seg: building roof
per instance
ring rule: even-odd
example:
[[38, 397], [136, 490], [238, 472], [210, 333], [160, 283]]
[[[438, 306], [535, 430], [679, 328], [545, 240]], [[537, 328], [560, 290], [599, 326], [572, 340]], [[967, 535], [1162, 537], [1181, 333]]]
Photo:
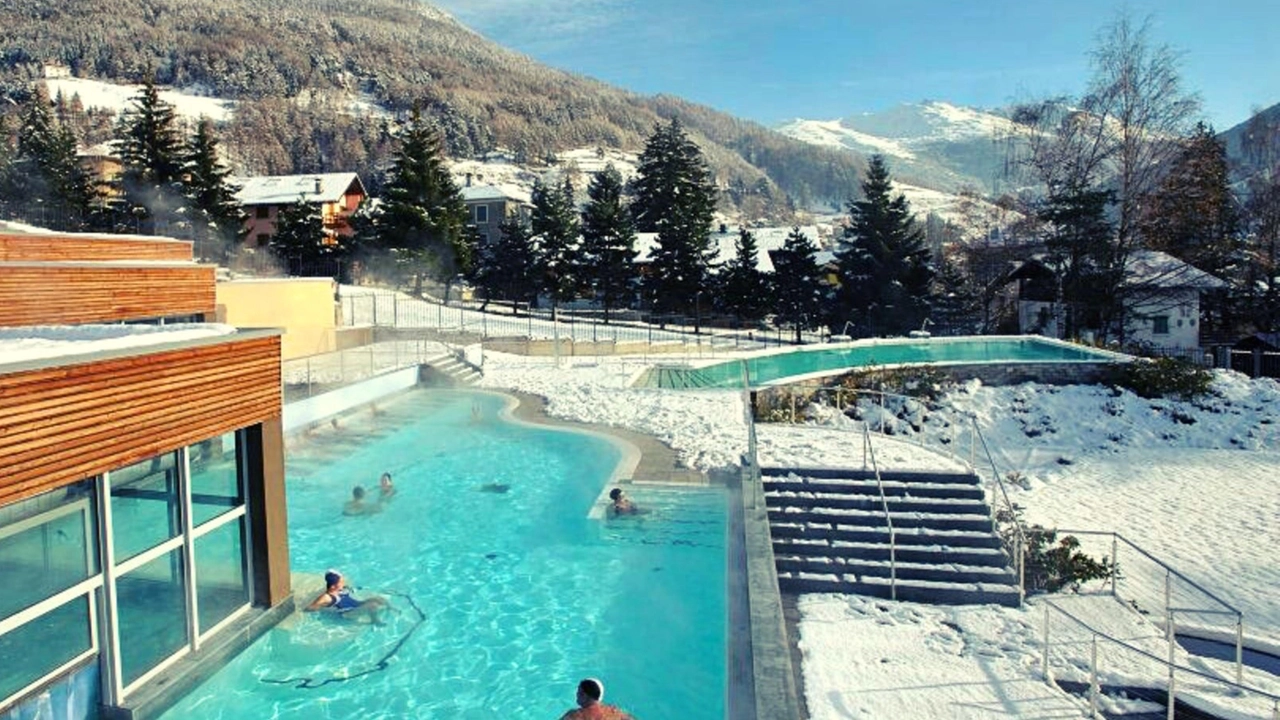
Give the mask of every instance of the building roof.
[[237, 334], [237, 329], [230, 325], [207, 323], [181, 323], [168, 325], [128, 324], [57, 326], [32, 326], [0, 328], [0, 373], [7, 372], [14, 366], [26, 367], [32, 364], [57, 364], [50, 361], [116, 351], [129, 351], [140, 352], [147, 348], [201, 339], [222, 337]]
[[[1164, 252], [1151, 250], [1134, 250], [1129, 255], [1125, 266], [1126, 272], [1125, 284], [1131, 287], [1142, 286], [1165, 289], [1213, 289], [1225, 287], [1228, 283]], [[1045, 254], [1037, 254], [1024, 261], [1015, 264], [1007, 279], [1012, 280], [1029, 277], [1033, 273], [1054, 273], [1053, 269], [1044, 262]]]
[[[774, 268], [770, 252], [782, 248], [793, 227], [748, 228], [757, 244], [756, 268], [762, 272], [773, 272]], [[722, 264], [736, 256], [736, 242], [740, 236], [738, 230], [729, 230], [723, 233], [713, 232], [711, 238], [712, 246], [716, 252], [713, 263]], [[638, 233], [636, 244], [638, 262], [647, 262], [651, 260], [651, 253], [657, 246], [657, 233]], [[816, 245], [819, 239], [816, 226], [801, 226], [800, 230], [808, 239]]]
[[508, 200], [526, 204], [530, 202], [530, 198], [517, 191], [508, 190], [498, 186], [490, 185], [466, 186], [461, 189], [461, 194], [464, 202], [479, 202]]
[[302, 199], [308, 202], [323, 203], [338, 202], [354, 185], [357, 192], [365, 195], [365, 189], [355, 172], [342, 173], [312, 174], [277, 176], [260, 176], [244, 178], [237, 178], [232, 181], [241, 188], [236, 195], [237, 201], [244, 205], [283, 205], [295, 203]]

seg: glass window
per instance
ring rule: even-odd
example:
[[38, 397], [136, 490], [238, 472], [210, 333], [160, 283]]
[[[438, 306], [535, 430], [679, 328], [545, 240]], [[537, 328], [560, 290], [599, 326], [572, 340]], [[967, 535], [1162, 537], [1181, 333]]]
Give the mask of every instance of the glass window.
[[237, 459], [236, 433], [228, 433], [196, 444], [188, 448], [192, 507], [192, 524], [197, 526], [244, 504], [244, 500]]
[[479, 224], [488, 223], [488, 213], [489, 209], [487, 205], [479, 205], [475, 207], [476, 221]]
[[182, 529], [179, 520], [180, 499], [178, 493], [176, 452], [154, 457], [110, 473], [112, 525], [114, 537], [115, 562], [119, 563], [178, 535]]
[[0, 658], [6, 658], [0, 677], [0, 701], [88, 651], [92, 648], [89, 596], [80, 596], [55, 609], [0, 636]]
[[270, 214], [270, 210], [269, 206], [261, 205], [255, 207], [255, 215], [257, 219], [264, 219], [269, 218]]
[[1153, 334], [1161, 335], [1162, 334], [1169, 334], [1169, 316], [1156, 316], [1152, 318], [1153, 326]]
[[6, 508], [5, 526], [0, 526], [0, 578], [4, 579], [4, 590], [0, 594], [0, 619], [10, 616], [99, 573], [95, 505], [92, 480], [86, 480], [19, 502]]
[[180, 547], [143, 565], [116, 579], [116, 599], [123, 684], [127, 686], [165, 659], [184, 647], [187, 642], [187, 619], [184, 589], [185, 575]]
[[244, 518], [226, 524], [195, 540], [195, 559], [199, 629], [204, 633], [237, 610], [249, 603], [248, 570], [244, 548]]

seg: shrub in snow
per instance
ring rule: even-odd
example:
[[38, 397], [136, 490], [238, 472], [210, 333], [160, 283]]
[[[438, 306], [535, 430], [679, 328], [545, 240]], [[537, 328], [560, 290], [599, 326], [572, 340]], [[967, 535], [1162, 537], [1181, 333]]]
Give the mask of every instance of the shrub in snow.
[[1111, 385], [1127, 389], [1144, 398], [1179, 397], [1185, 399], [1191, 399], [1210, 393], [1214, 374], [1209, 370], [1182, 359], [1165, 357], [1153, 359], [1137, 359], [1132, 362], [1115, 364], [1109, 370], [1107, 380]]
[[[1080, 551], [1080, 541], [1074, 536], [1069, 535], [1058, 539], [1055, 531], [1039, 525], [1023, 526], [1027, 543], [1025, 554], [1025, 580], [1027, 593], [1052, 593], [1068, 590], [1075, 593], [1086, 582], [1109, 579], [1118, 571], [1108, 558], [1097, 560]], [[1022, 507], [1014, 504], [1013, 511], [1001, 510], [996, 511], [997, 527], [1007, 549], [1012, 552], [1017, 546], [1017, 527], [1022, 524]]]

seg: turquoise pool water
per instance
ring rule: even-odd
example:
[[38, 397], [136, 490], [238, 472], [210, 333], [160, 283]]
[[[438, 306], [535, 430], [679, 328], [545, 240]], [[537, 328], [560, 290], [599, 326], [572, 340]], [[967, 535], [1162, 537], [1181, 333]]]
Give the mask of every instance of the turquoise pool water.
[[[295, 572], [321, 573], [330, 566], [343, 570], [359, 596], [384, 593], [396, 609], [385, 627], [354, 624], [319, 613], [300, 614], [273, 629], [163, 716], [166, 720], [217, 718], [555, 718], [572, 706], [577, 680], [590, 675], [604, 679], [607, 697], [642, 718], [724, 718], [726, 677], [726, 491], [717, 488], [686, 490], [637, 486], [632, 494], [651, 514], [618, 520], [589, 520], [588, 511], [621, 456], [614, 446], [595, 437], [520, 426], [498, 420], [503, 398], [482, 394], [416, 391], [363, 416], [290, 445], [287, 469], [291, 555]], [[347, 517], [340, 510], [355, 483], [374, 487], [383, 470], [392, 472], [399, 492], [379, 515]], [[507, 492], [484, 492], [486, 482], [509, 485]], [[472, 405], [478, 403], [482, 417], [473, 422]]]
[[[1115, 354], [1037, 338], [934, 338], [923, 340], [894, 340], [864, 341], [836, 346], [816, 346], [746, 359], [752, 386], [766, 385], [784, 379], [814, 374], [831, 373], [859, 367], [930, 363], [1039, 362], [1103, 362], [1117, 358]], [[643, 375], [636, 384], [644, 386], [680, 388], [717, 388], [742, 387], [742, 359], [696, 368], [659, 367]]]

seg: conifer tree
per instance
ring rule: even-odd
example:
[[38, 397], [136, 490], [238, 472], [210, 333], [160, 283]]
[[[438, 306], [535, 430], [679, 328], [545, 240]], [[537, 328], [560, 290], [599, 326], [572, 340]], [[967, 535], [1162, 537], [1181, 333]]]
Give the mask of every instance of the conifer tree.
[[780, 250], [773, 252], [774, 273], [772, 280], [776, 314], [778, 323], [792, 325], [795, 332], [795, 343], [801, 343], [802, 332], [817, 325], [821, 317], [826, 299], [826, 293], [821, 283], [822, 271], [816, 260], [817, 247], [798, 227], [794, 227]]
[[652, 305], [656, 310], [688, 312], [706, 286], [710, 266], [715, 254], [710, 242], [711, 225], [716, 203], [716, 191], [710, 171], [699, 148], [688, 138], [678, 120], [673, 119], [667, 126], [657, 125], [641, 153], [634, 186], [635, 198], [632, 209], [638, 231], [658, 233], [657, 246], [652, 252], [651, 275], [647, 291]]
[[176, 221], [185, 203], [182, 185], [184, 162], [183, 144], [174, 106], [160, 99], [153, 75], [148, 75], [130, 107], [124, 113], [116, 129], [116, 147], [123, 163], [122, 188], [131, 211], [147, 221], [146, 231], [167, 230], [168, 224]]
[[491, 298], [513, 302], [513, 312], [518, 313], [519, 302], [531, 303], [539, 288], [538, 264], [531, 230], [527, 221], [517, 215], [507, 218], [499, 227], [499, 238], [491, 244], [483, 246], [479, 253], [479, 267], [476, 277], [477, 283], [485, 290], [486, 302]]
[[208, 119], [202, 119], [187, 143], [184, 157], [186, 170], [184, 184], [190, 203], [194, 235], [197, 241], [213, 240], [217, 260], [225, 261], [228, 253], [244, 233], [244, 213], [235, 196], [239, 188], [230, 182], [231, 170], [222, 163], [219, 151], [219, 142]]
[[1097, 328], [1105, 334], [1120, 313], [1123, 273], [1123, 258], [1113, 240], [1115, 229], [1108, 216], [1108, 208], [1115, 199], [1110, 190], [1067, 185], [1049, 194], [1037, 215], [1047, 226], [1045, 262], [1058, 277], [1058, 303], [1066, 311], [1058, 331], [1068, 337], [1076, 337], [1087, 327]]
[[300, 197], [297, 202], [281, 208], [277, 217], [275, 231], [269, 242], [269, 249], [284, 265], [287, 272], [292, 275], [314, 272], [313, 267], [319, 262], [332, 259], [337, 261], [339, 246], [331, 244], [325, 233], [319, 206]]
[[752, 321], [761, 319], [771, 304], [770, 288], [764, 275], [758, 268], [758, 245], [754, 236], [748, 229], [742, 228], [735, 243], [735, 256], [726, 262], [720, 273], [720, 290], [719, 305], [738, 319]]
[[605, 169], [594, 175], [587, 189], [589, 200], [582, 214], [582, 267], [584, 284], [594, 292], [604, 311], [604, 321], [608, 323], [611, 309], [625, 303], [630, 298], [636, 274], [634, 263], [637, 253], [635, 246], [636, 235], [629, 209], [622, 204], [623, 184], [621, 175], [611, 163]]
[[934, 333], [945, 335], [964, 335], [979, 334], [982, 327], [982, 313], [983, 293], [972, 275], [965, 272], [963, 267], [951, 257], [944, 257], [936, 279], [937, 286], [932, 317], [935, 323]]
[[852, 321], [863, 336], [882, 335], [900, 335], [921, 326], [930, 309], [930, 288], [934, 273], [922, 232], [914, 222], [904, 195], [893, 195], [890, 177], [882, 156], [873, 154], [862, 187], [864, 199], [849, 203], [850, 223], [837, 250], [841, 286], [837, 296], [837, 311], [832, 319], [832, 328], [842, 328], [846, 321]]
[[90, 224], [97, 187], [79, 162], [76, 139], [69, 128], [54, 121], [47, 99], [42, 93], [37, 93], [28, 105], [18, 132], [17, 148], [12, 177], [14, 197], [19, 203], [45, 208], [53, 214], [30, 220], [63, 229], [74, 230], [83, 229]]
[[1191, 136], [1184, 140], [1181, 152], [1175, 157], [1159, 189], [1144, 210], [1142, 232], [1150, 248], [1166, 252], [1202, 270], [1215, 274], [1225, 274], [1236, 253], [1236, 234], [1238, 223], [1235, 199], [1232, 194], [1225, 145], [1208, 125], [1199, 122]]
[[421, 295], [424, 274], [430, 273], [446, 281], [469, 270], [471, 249], [466, 230], [467, 211], [460, 192], [444, 162], [441, 138], [436, 128], [422, 116], [419, 108], [415, 107], [400, 137], [400, 144], [383, 193], [383, 202], [375, 220], [378, 247], [396, 252], [410, 264], [414, 279], [414, 293]]
[[536, 244], [541, 281], [541, 289], [551, 301], [553, 320], [556, 316], [559, 303], [573, 299], [579, 285], [579, 270], [577, 266], [579, 235], [578, 217], [574, 206], [572, 186], [567, 178], [562, 184], [549, 186], [537, 180], [532, 189], [531, 230]]

